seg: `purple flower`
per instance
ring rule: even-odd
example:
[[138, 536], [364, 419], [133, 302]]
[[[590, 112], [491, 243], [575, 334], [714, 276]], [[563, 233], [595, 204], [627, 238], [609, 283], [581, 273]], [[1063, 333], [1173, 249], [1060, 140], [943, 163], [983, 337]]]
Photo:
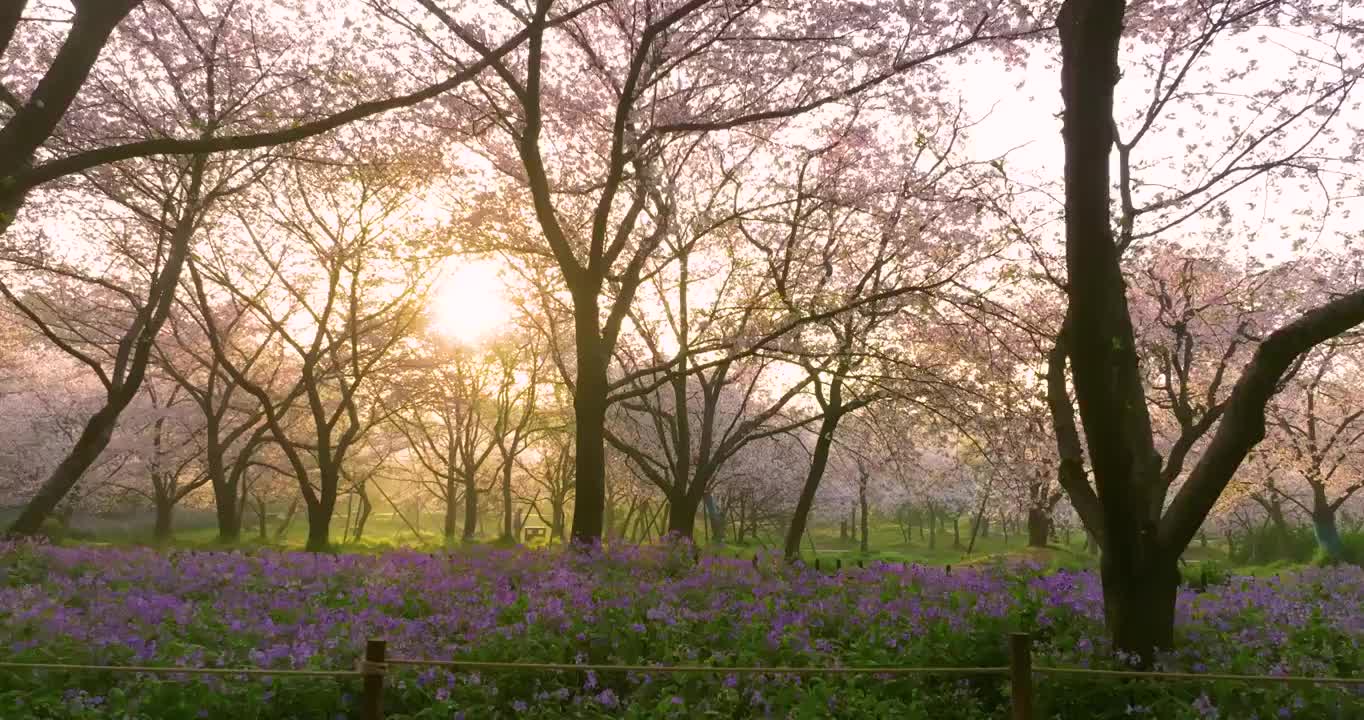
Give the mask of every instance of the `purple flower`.
[[1194, 701], [1192, 707], [1198, 712], [1200, 717], [1213, 720], [1219, 717], [1219, 712], [1217, 708], [1205, 692]]

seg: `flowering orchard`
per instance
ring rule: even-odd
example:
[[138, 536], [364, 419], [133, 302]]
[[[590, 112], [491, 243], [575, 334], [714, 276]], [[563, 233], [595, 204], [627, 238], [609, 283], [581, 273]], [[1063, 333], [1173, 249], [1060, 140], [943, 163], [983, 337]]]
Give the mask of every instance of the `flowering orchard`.
[[[8, 661], [351, 670], [368, 637], [387, 638], [390, 657], [525, 662], [750, 666], [996, 666], [1005, 664], [1005, 635], [1015, 628], [1033, 632], [1039, 666], [1103, 667], [1111, 664], [1098, 579], [1090, 573], [1042, 573], [1031, 567], [956, 569], [879, 565], [832, 575], [775, 563], [706, 558], [693, 566], [688, 552], [619, 546], [593, 555], [494, 550], [447, 555], [397, 552], [380, 556], [277, 553], [183, 553], [13, 545], [0, 546], [0, 633]], [[488, 674], [394, 666], [388, 679], [387, 715], [411, 718], [511, 718], [528, 711], [546, 718], [828, 717], [968, 719], [1005, 717], [1008, 689], [1000, 677], [816, 677], [517, 671]], [[1308, 570], [1270, 579], [1235, 578], [1202, 594], [1182, 590], [1178, 603], [1179, 651], [1157, 663], [1165, 669], [1276, 675], [1353, 675], [1362, 665], [1364, 570], [1344, 567]], [[358, 683], [351, 679], [175, 676], [4, 670], [0, 675], [0, 716], [7, 718], [356, 718]], [[1355, 690], [1330, 687], [1083, 679], [1039, 676], [1040, 717], [1149, 718], [1358, 718], [1364, 711], [1364, 697]]]

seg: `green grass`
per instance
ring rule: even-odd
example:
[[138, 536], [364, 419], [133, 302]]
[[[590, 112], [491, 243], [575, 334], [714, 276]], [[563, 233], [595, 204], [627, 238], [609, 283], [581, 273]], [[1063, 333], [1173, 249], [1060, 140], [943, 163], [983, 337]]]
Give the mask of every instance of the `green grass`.
[[[895, 523], [877, 522], [870, 525], [869, 550], [863, 553], [857, 540], [839, 537], [839, 526], [823, 524], [812, 526], [802, 547], [802, 559], [808, 564], [850, 566], [873, 561], [941, 566], [989, 563], [1001, 560], [1025, 558], [1052, 569], [1096, 568], [1098, 558], [1084, 550], [1084, 534], [1073, 531], [1069, 545], [1062, 541], [1044, 548], [1028, 548], [1024, 534], [1012, 531], [1007, 538], [995, 527], [988, 535], [978, 536], [971, 552], [965, 550], [970, 542], [969, 520], [961, 520], [960, 546], [955, 546], [952, 530], [939, 528], [932, 544], [916, 525], [908, 543]], [[446, 546], [440, 534], [440, 515], [428, 511], [419, 518], [408, 517], [420, 531], [420, 538], [409, 525], [394, 515], [375, 515], [368, 522], [361, 542], [341, 543], [339, 536], [347, 521], [343, 510], [331, 523], [335, 552], [377, 553], [401, 547], [434, 550]], [[1240, 566], [1229, 563], [1224, 547], [1195, 542], [1185, 553], [1183, 567], [1186, 577], [1198, 578], [1205, 564], [1210, 573], [1266, 576], [1300, 567], [1301, 563], [1278, 562], [1265, 565]], [[211, 513], [191, 511], [178, 513], [174, 536], [161, 546], [176, 549], [199, 550], [221, 548]], [[238, 548], [303, 549], [307, 533], [306, 517], [300, 509], [281, 538], [276, 538], [279, 517], [270, 519], [265, 540], [260, 539], [250, 512]], [[127, 528], [60, 538], [63, 543], [100, 546], [154, 545], [149, 523], [138, 523]], [[746, 543], [707, 544], [704, 533], [699, 533], [698, 542], [707, 552], [748, 558], [759, 552], [780, 552], [783, 539], [769, 535], [748, 539]], [[482, 527], [489, 530], [476, 537], [476, 544], [495, 543], [498, 516], [484, 517]]]

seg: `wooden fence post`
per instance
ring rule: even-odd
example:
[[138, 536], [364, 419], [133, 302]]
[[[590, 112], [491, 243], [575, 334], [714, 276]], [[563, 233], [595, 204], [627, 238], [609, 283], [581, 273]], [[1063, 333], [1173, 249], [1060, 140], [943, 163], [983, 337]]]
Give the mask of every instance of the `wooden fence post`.
[[1009, 635], [1009, 673], [1011, 689], [1011, 703], [1012, 709], [1011, 720], [1034, 720], [1031, 651], [1031, 639], [1028, 633], [1015, 632]]
[[381, 639], [369, 639], [366, 645], [362, 693], [361, 708], [361, 720], [383, 720], [382, 702], [385, 679], [384, 675], [385, 669], [383, 665], [386, 653], [386, 641]]

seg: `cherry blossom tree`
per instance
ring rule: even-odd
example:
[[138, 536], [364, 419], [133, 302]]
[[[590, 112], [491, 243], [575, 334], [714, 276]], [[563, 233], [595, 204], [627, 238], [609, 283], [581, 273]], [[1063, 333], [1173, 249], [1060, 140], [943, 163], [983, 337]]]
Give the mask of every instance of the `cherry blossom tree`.
[[291, 383], [273, 394], [244, 369], [255, 348], [225, 347], [225, 336], [212, 312], [203, 315], [208, 337], [231, 379], [260, 403], [266, 426], [295, 476], [308, 513], [310, 551], [327, 548], [345, 456], [387, 412], [375, 379], [397, 366], [399, 349], [417, 331], [422, 300], [436, 256], [411, 250], [428, 246], [430, 228], [414, 214], [412, 173], [400, 165], [353, 160], [348, 173], [299, 162], [283, 170], [274, 188], [262, 188], [236, 205], [231, 224], [223, 228], [234, 240], [212, 256], [196, 260], [189, 269], [200, 308], [215, 308], [214, 297], [230, 297], [251, 312], [292, 359]]
[[[3, 65], [0, 105], [0, 234], [10, 226], [32, 190], [66, 177], [130, 159], [270, 148], [309, 139], [375, 116], [430, 101], [469, 81], [525, 43], [531, 32], [525, 28], [465, 59], [450, 53], [443, 55], [451, 73], [424, 85], [409, 87], [391, 71], [404, 59], [360, 50], [378, 29], [362, 12], [349, 12], [343, 23], [344, 37], [328, 33], [333, 24], [312, 22], [309, 12], [326, 12], [331, 20], [341, 8], [271, 0], [217, 0], [211, 3], [168, 0], [77, 0], [70, 10], [46, 5], [44, 9], [70, 18], [66, 24], [24, 17], [30, 0], [17, 0], [0, 9], [0, 61]], [[105, 103], [84, 97], [92, 72], [135, 65], [123, 78], [151, 90], [146, 74], [153, 66], [173, 73], [221, 68], [202, 78], [170, 78], [154, 87], [179, 102], [200, 92], [238, 113], [238, 121], [214, 133], [208, 123], [164, 127], [158, 136], [129, 138], [119, 127], [108, 127]], [[596, 5], [598, 0], [545, 20], [545, 29], [569, 22]], [[131, 105], [143, 118], [155, 115], [140, 108], [158, 108], [158, 99], [135, 99]], [[174, 64], [175, 51], [210, 62]], [[84, 137], [81, 143], [68, 142], [68, 132]], [[66, 34], [54, 34], [49, 28], [66, 26]]]
[[447, 542], [454, 541], [461, 500], [464, 508], [462, 541], [472, 542], [476, 534], [480, 515], [479, 506], [485, 466], [498, 448], [498, 412], [493, 406], [501, 399], [497, 393], [498, 359], [477, 348], [444, 347], [442, 361], [425, 366], [421, 375], [410, 380], [422, 388], [408, 391], [404, 408], [395, 413], [398, 428], [406, 436], [411, 457], [424, 472], [418, 474], [420, 484], [444, 506], [443, 535]]
[[1264, 485], [1272, 497], [1259, 501], [1272, 516], [1277, 512], [1276, 524], [1283, 525], [1282, 513], [1275, 501], [1283, 498], [1296, 505], [1311, 520], [1319, 545], [1329, 558], [1336, 561], [1343, 559], [1344, 552], [1337, 525], [1337, 513], [1364, 485], [1360, 468], [1364, 455], [1364, 400], [1357, 392], [1357, 380], [1362, 370], [1357, 340], [1326, 342], [1305, 356], [1303, 365], [1271, 404], [1271, 442], [1280, 448], [1286, 466], [1306, 484], [1310, 500], [1306, 503], [1271, 480]]
[[[1101, 508], [1104, 553], [1101, 566], [1107, 623], [1117, 648], [1151, 663], [1156, 649], [1173, 645], [1175, 592], [1179, 582], [1177, 562], [1249, 451], [1265, 436], [1265, 406], [1295, 362], [1314, 347], [1364, 321], [1364, 291], [1343, 292], [1266, 335], [1231, 388], [1213, 434], [1173, 498], [1169, 502], [1147, 400], [1121, 259], [1130, 243], [1153, 236], [1206, 211], [1219, 212], [1225, 196], [1251, 180], [1276, 174], [1290, 176], [1303, 155], [1311, 152], [1355, 84], [1357, 59], [1339, 56], [1296, 56], [1316, 81], [1304, 86], [1291, 79], [1300, 75], [1278, 68], [1269, 93], [1293, 109], [1220, 142], [1218, 136], [1198, 136], [1182, 170], [1195, 170], [1172, 191], [1153, 185], [1144, 198], [1133, 192], [1133, 152], [1150, 132], [1185, 132], [1163, 122], [1174, 110], [1213, 98], [1217, 80], [1210, 78], [1202, 89], [1190, 85], [1189, 75], [1216, 42], [1280, 11], [1298, 11], [1276, 3], [1153, 3], [1129, 11], [1123, 1], [1083, 2], [1068, 0], [1060, 10], [1061, 86], [1064, 109], [1066, 287], [1069, 299], [1065, 343], [1094, 477], [1094, 487], [1066, 487], [1076, 505]], [[1122, 74], [1120, 51], [1125, 29], [1162, 50], [1146, 75], [1152, 86], [1132, 124], [1116, 111], [1115, 88]], [[1117, 149], [1119, 215], [1112, 216], [1110, 158]]]
[[[608, 366], [647, 266], [679, 219], [671, 187], [710, 134], [727, 131], [732, 142], [740, 142], [739, 127], [761, 136], [797, 117], [825, 110], [859, 94], [908, 92], [933, 61], [976, 43], [1025, 30], [1032, 20], [1025, 8], [994, 2], [959, 4], [930, 13], [893, 6], [842, 5], [836, 13], [774, 3], [680, 2], [608, 2], [578, 4], [582, 16], [555, 29], [554, 2], [539, 0], [523, 10], [506, 7], [472, 16], [433, 0], [422, 0], [426, 16], [409, 13], [385, 0], [374, 0], [377, 10], [408, 28], [438, 66], [451, 51], [474, 50], [493, 70], [463, 94], [472, 112], [466, 129], [477, 133], [473, 145], [506, 179], [506, 187], [533, 210], [533, 216], [508, 218], [506, 223], [535, 226], [572, 298], [576, 423], [574, 539], [591, 542], [602, 535], [605, 494], [605, 428], [608, 406]], [[486, 26], [519, 28], [530, 34], [523, 53], [496, 55], [483, 33]]]

